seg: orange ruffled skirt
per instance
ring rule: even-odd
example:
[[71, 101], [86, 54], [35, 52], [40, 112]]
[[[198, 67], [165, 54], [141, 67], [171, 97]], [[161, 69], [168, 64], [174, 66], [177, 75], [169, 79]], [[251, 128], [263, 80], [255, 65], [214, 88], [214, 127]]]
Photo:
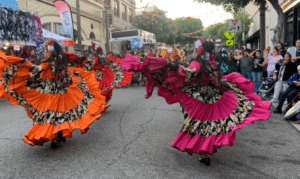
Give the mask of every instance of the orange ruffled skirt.
[[2, 81], [0, 84], [0, 97], [7, 97], [12, 105], [22, 105], [26, 110], [29, 117], [33, 119], [33, 127], [27, 132], [23, 138], [25, 142], [31, 145], [42, 145], [47, 141], [55, 139], [61, 130], [63, 137], [68, 138], [72, 137], [72, 133], [74, 129], [80, 129], [81, 133], [86, 133], [91, 123], [100, 118], [103, 113], [108, 107], [105, 103], [106, 99], [102, 94], [95, 76], [95, 72], [88, 72], [83, 69], [73, 68], [68, 69], [68, 76], [72, 79], [72, 83], [68, 87], [62, 88], [59, 90], [52, 86], [54, 74], [48, 64], [42, 64], [39, 66], [33, 65], [28, 61], [15, 57], [5, 56], [0, 50], [0, 72]]

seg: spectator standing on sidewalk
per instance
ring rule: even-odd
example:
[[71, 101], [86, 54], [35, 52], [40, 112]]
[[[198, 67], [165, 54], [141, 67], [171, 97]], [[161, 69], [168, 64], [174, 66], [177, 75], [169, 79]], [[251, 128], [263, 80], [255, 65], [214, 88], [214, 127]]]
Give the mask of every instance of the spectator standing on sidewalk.
[[[289, 78], [288, 83], [289, 87], [284, 91], [280, 97], [279, 103], [274, 112], [274, 113], [278, 113], [281, 114], [282, 112], [282, 107], [286, 98], [288, 99], [288, 104], [292, 102], [293, 99], [297, 96], [300, 91], [300, 64], [297, 68], [298, 73], [296, 73]], [[290, 105], [286, 111], [288, 111], [291, 107], [292, 109], [292, 105]], [[295, 103], [297, 101], [296, 99]]]
[[285, 51], [287, 51], [289, 47], [288, 43], [285, 43], [284, 46]]
[[296, 42], [296, 49], [297, 49], [296, 53], [296, 57], [292, 57], [292, 60], [297, 66], [300, 65], [300, 40], [299, 38]]
[[[266, 58], [264, 64], [265, 65], [267, 65], [268, 77], [270, 77], [270, 74], [275, 70], [275, 66], [279, 59], [280, 60], [284, 58], [282, 56], [278, 54], [279, 51], [277, 47], [274, 47], [273, 51], [273, 55], [266, 54]], [[265, 50], [264, 49], [264, 53], [269, 51]]]
[[277, 53], [283, 57], [285, 57], [286, 52], [287, 52], [284, 48], [283, 43], [279, 43], [277, 46], [279, 51], [279, 53]]
[[239, 73], [241, 73], [240, 65], [240, 61], [243, 56], [241, 51], [239, 50], [237, 50], [236, 53], [235, 59], [237, 60], [238, 70]]
[[234, 58], [233, 53], [234, 52], [229, 52], [227, 53], [229, 64], [229, 73], [236, 72], [238, 72], [238, 61]]
[[255, 94], [261, 85], [262, 83], [263, 69], [264, 71], [263, 67], [265, 66], [264, 63], [264, 58], [262, 58], [260, 50], [254, 50], [250, 55], [250, 56], [253, 60], [252, 78], [253, 79], [254, 87]]
[[241, 72], [243, 77], [248, 79], [251, 80], [252, 80], [251, 74], [253, 66], [253, 62], [249, 55], [250, 54], [250, 50], [248, 49], [247, 48], [244, 52], [244, 56], [241, 58], [240, 63]]
[[[282, 61], [281, 59], [276, 64], [276, 70], [278, 71], [278, 75], [277, 76], [278, 80], [275, 85], [274, 91], [274, 95], [272, 100], [270, 101], [273, 102], [277, 102], [279, 95], [283, 88], [283, 92], [286, 91], [289, 86], [287, 83], [289, 79], [293, 74], [297, 73], [297, 66], [293, 63], [291, 61], [291, 55], [288, 53], [287, 52], [282, 63]], [[287, 101], [286, 102], [287, 104]]]

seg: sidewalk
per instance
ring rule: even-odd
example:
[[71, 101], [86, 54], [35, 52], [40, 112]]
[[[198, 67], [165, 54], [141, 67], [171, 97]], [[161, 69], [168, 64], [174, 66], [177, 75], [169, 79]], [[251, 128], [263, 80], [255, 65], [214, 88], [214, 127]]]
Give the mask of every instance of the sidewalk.
[[[293, 121], [289, 121], [299, 132], [300, 130], [300, 125], [299, 124], [295, 124]], [[273, 111], [277, 108], [275, 107], [279, 104], [277, 103], [272, 103], [270, 109], [272, 113], [273, 113]], [[283, 105], [283, 108], [281, 109], [285, 109], [287, 106], [288, 105]], [[284, 121], [284, 117], [283, 119], [284, 115], [282, 113], [282, 118]]]

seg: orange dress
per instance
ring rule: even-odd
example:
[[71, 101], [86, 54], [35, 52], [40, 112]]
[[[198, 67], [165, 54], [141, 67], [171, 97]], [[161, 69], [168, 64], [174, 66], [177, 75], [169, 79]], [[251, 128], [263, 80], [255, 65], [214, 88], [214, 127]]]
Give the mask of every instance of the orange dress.
[[24, 107], [29, 117], [33, 119], [33, 127], [24, 135], [23, 140], [27, 143], [33, 145], [43, 145], [44, 143], [57, 137], [58, 132], [62, 131], [63, 138], [72, 137], [72, 133], [75, 128], [80, 129], [82, 134], [87, 132], [89, 125], [97, 119], [99, 119], [108, 106], [105, 105], [105, 98], [99, 89], [99, 84], [95, 77], [95, 72], [88, 72], [83, 69], [73, 68], [68, 68], [65, 72], [59, 73], [58, 77], [53, 73], [55, 68], [53, 63], [43, 63], [40, 65], [33, 65], [30, 61], [15, 57], [7, 56], [0, 50], [0, 72], [1, 76], [0, 91], [0, 97], [7, 97], [12, 105], [20, 105]]
[[131, 81], [133, 74], [133, 72], [125, 72], [121, 69], [120, 64], [121, 64], [123, 60], [112, 56], [111, 56], [107, 58], [106, 57], [106, 62], [107, 63], [103, 64], [99, 61], [99, 58], [95, 57], [92, 59], [87, 59], [85, 63], [85, 70], [90, 71], [95, 71], [97, 80], [100, 82], [99, 88], [102, 90], [102, 94], [106, 97], [107, 102], [111, 100], [112, 96], [112, 91], [119, 86], [125, 86]]

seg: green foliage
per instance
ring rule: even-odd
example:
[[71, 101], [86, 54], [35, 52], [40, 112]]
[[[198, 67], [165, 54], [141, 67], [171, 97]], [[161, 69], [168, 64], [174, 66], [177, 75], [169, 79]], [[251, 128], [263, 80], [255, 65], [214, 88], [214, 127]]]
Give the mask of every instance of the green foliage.
[[[223, 23], [218, 23], [210, 26], [206, 28], [206, 29], [203, 34], [203, 36], [209, 36], [216, 37], [222, 40], [223, 41], [227, 40], [225, 36], [223, 35], [227, 30], [228, 25], [228, 21], [227, 20]], [[250, 27], [249, 27], [251, 23], [251, 19], [250, 19], [248, 14], [246, 14], [245, 17], [245, 34], [247, 34], [249, 30]], [[242, 19], [243, 22], [244, 17], [244, 13], [242, 12], [235, 12], [234, 14], [233, 12], [234, 19]], [[237, 33], [235, 36], [238, 42], [242, 42], [242, 31], [241, 33]]]
[[140, 15], [135, 16], [135, 22], [137, 23], [137, 27], [140, 29], [154, 33], [158, 42], [166, 43], [170, 44], [174, 44], [174, 39], [175, 41], [178, 35], [178, 29], [177, 25], [173, 19], [168, 18], [167, 19], [164, 11], [161, 10], [157, 8], [151, 13], [162, 16], [165, 16], [165, 17], [155, 17], [151, 15], [144, 13]]
[[225, 28], [226, 29], [225, 25], [226, 27], [226, 23], [217, 23], [215, 24], [214, 24], [210, 26], [208, 26], [205, 30], [203, 34], [203, 36], [207, 36], [216, 37], [220, 39], [222, 39], [224, 31], [225, 32], [226, 32]]
[[[179, 30], [178, 31], [178, 37], [176, 38], [176, 42], [183, 44], [188, 42], [189, 43], [191, 44], [195, 42], [197, 39], [191, 37], [187, 37], [182, 34], [185, 33], [190, 33], [195, 32], [201, 29], [203, 29], [203, 25], [201, 20], [199, 19], [184, 20], [181, 18], [176, 18], [175, 21], [177, 25]], [[200, 32], [196, 34], [191, 35], [193, 36], [201, 36], [203, 35], [203, 31]]]
[[205, 2], [217, 5], [222, 5], [225, 9], [226, 10], [229, 12], [238, 12], [238, 11], [241, 7], [245, 7], [250, 1], [258, 2], [262, 0], [195, 0], [193, 1], [201, 2]]

